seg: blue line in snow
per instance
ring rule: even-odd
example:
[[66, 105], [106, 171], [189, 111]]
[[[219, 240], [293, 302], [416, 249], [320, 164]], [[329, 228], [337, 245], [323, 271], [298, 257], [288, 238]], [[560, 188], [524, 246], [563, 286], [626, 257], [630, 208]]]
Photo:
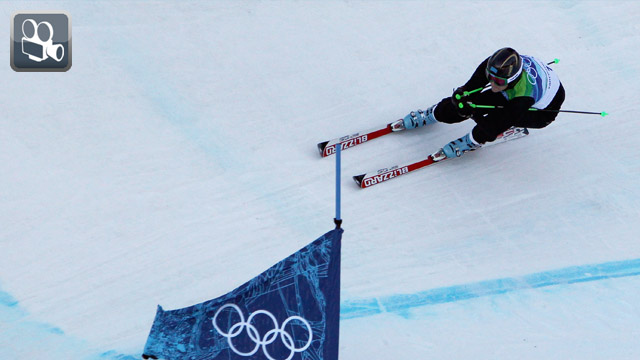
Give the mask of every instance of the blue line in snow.
[[16, 307], [18, 305], [18, 301], [16, 300], [9, 294], [0, 290], [0, 306], [12, 307]]
[[19, 302], [8, 293], [0, 289], [0, 320], [2, 337], [0, 337], [0, 359], [15, 359], [20, 358], [21, 354], [29, 353], [40, 354], [47, 354], [48, 358], [63, 359], [108, 360], [138, 360], [141, 356], [126, 355], [113, 350], [98, 354], [86, 341], [67, 335], [60, 328], [41, 322], [28, 319], [28, 313], [21, 307]]
[[341, 303], [341, 320], [370, 316], [383, 313], [394, 313], [403, 314], [409, 309], [421, 306], [447, 303], [487, 296], [504, 294], [520, 290], [532, 289], [557, 285], [563, 285], [607, 279], [640, 275], [640, 259], [611, 262], [601, 264], [577, 266], [527, 275], [520, 277], [498, 279], [434, 289], [411, 294], [402, 294], [376, 298], [347, 300]]

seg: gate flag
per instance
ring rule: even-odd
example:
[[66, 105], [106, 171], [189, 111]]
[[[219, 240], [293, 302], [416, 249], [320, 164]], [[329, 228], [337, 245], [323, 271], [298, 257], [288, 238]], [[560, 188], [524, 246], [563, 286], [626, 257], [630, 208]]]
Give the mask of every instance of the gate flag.
[[143, 359], [190, 360], [243, 360], [254, 359], [277, 360], [338, 360], [340, 296], [340, 261], [342, 229], [338, 228], [329, 232], [231, 292], [218, 298], [185, 308], [168, 311], [159, 306], [144, 349]]

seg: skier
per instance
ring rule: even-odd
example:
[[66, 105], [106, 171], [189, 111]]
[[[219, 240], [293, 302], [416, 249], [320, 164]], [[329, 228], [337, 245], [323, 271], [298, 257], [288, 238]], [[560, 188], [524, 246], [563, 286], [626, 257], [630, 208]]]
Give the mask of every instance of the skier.
[[[493, 141], [502, 133], [512, 127], [544, 128], [556, 119], [557, 112], [530, 111], [529, 109], [559, 110], [565, 98], [564, 88], [555, 72], [543, 62], [531, 56], [521, 55], [512, 48], [502, 48], [481, 63], [466, 84], [455, 89], [451, 97], [445, 98], [425, 111], [418, 110], [392, 123], [392, 131], [412, 129], [439, 122], [453, 124], [472, 118], [477, 124], [470, 133], [445, 145], [440, 152], [448, 158], [459, 157], [465, 152], [477, 149], [487, 142]], [[485, 86], [490, 82], [490, 91], [480, 91], [469, 94], [467, 93]], [[472, 105], [493, 105], [497, 108], [486, 108], [472, 107]]]

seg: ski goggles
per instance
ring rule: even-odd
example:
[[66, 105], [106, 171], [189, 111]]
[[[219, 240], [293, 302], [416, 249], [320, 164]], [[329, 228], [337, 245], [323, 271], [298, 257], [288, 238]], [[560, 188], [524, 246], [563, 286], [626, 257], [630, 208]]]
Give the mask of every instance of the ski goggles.
[[509, 78], [500, 77], [496, 75], [491, 73], [487, 68], [486, 73], [486, 75], [489, 81], [493, 82], [497, 85], [500, 86], [504, 86], [517, 80], [520, 75], [521, 75], [522, 71], [522, 66], [514, 75]]
[[499, 77], [490, 73], [487, 73], [488, 80], [494, 83], [499, 86], [503, 86], [507, 84], [509, 79], [501, 77]]

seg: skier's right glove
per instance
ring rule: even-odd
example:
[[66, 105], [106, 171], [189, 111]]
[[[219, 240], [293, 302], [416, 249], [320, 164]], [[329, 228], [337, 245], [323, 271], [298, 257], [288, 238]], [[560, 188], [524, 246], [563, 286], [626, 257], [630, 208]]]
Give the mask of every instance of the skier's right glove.
[[464, 100], [464, 99], [467, 95], [464, 94], [466, 90], [464, 86], [459, 86], [461, 87], [456, 88], [453, 93], [452, 96], [452, 101], [457, 102]]
[[465, 94], [466, 89], [462, 86], [455, 89], [451, 97], [451, 101], [457, 111], [458, 115], [465, 118], [470, 118], [473, 114], [473, 108], [469, 106], [468, 101], [468, 95]]

